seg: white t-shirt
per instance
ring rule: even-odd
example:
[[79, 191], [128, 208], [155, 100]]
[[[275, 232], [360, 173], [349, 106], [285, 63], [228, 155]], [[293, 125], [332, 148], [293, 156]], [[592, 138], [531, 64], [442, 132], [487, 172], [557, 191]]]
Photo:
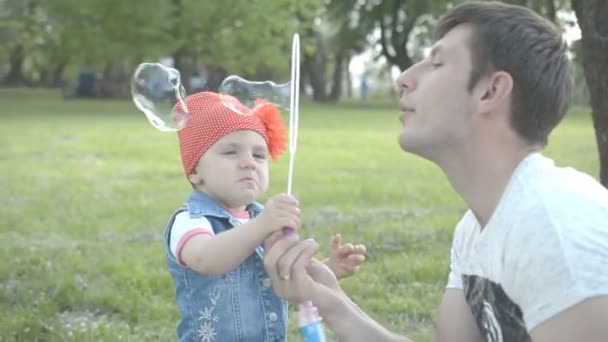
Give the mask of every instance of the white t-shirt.
[[[207, 218], [203, 217], [191, 218], [189, 212], [185, 211], [177, 214], [171, 227], [170, 238], [170, 248], [171, 252], [176, 258], [180, 265], [185, 266], [184, 262], [182, 261], [181, 254], [183, 248], [189, 239], [199, 234], [206, 234], [211, 236], [215, 235], [211, 224]], [[240, 224], [247, 222], [249, 218], [239, 217], [235, 217], [236, 221]]]
[[452, 246], [451, 259], [451, 269], [447, 287], [462, 289], [481, 330], [488, 341], [530, 341], [529, 331], [547, 319], [588, 298], [608, 294], [608, 191], [592, 177], [571, 168], [556, 167], [553, 161], [538, 154], [532, 154], [523, 160], [516, 169], [493, 215], [483, 230], [472, 212], [468, 211], [457, 225]]

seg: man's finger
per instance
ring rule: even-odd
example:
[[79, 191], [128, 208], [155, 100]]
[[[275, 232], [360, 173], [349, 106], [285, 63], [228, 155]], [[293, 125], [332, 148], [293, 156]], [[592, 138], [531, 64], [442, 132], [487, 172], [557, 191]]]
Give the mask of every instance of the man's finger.
[[[272, 244], [271, 247], [267, 248], [264, 259], [264, 264], [266, 271], [273, 281], [274, 282], [279, 281], [278, 267], [277, 269], [278, 262], [283, 255], [298, 242], [299, 238], [296, 234], [294, 234], [276, 239]], [[277, 231], [271, 238], [277, 238], [273, 236], [280, 233]]]
[[277, 231], [273, 233], [272, 233], [270, 237], [269, 237], [265, 240], [264, 245], [265, 250], [267, 250], [271, 249], [274, 244], [281, 238], [283, 237], [284, 233], [281, 231]]
[[271, 249], [278, 240], [289, 237], [292, 239], [299, 240], [299, 236], [293, 231], [282, 229], [284, 230], [272, 232], [271, 236], [266, 239], [264, 243], [264, 248], [267, 250]]
[[300, 252], [297, 256], [292, 265], [291, 271], [293, 276], [297, 278], [303, 275], [307, 274], [307, 268], [311, 263], [312, 259], [319, 249], [319, 245], [312, 239], [308, 239], [301, 242], [300, 245], [303, 247]]
[[311, 243], [305, 241], [301, 241], [294, 245], [282, 255], [278, 261], [277, 267], [279, 275], [282, 279], [288, 278], [291, 276], [293, 264], [298, 257], [307, 247]]

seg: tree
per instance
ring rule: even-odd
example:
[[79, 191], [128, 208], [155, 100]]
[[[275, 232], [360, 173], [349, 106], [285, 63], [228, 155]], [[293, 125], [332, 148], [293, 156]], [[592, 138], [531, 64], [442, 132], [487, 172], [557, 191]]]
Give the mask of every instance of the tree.
[[332, 47], [333, 53], [333, 71], [331, 89], [328, 97], [330, 101], [335, 101], [339, 99], [342, 93], [344, 80], [346, 77], [347, 92], [350, 98], [352, 92], [351, 89], [351, 80], [349, 70], [349, 64], [353, 55], [363, 52], [365, 49], [370, 47], [370, 42], [368, 37], [373, 28], [371, 22], [365, 23], [359, 20], [358, 13], [352, 10], [353, 3], [346, 1], [332, 1], [327, 4], [327, 9], [326, 14], [330, 25], [334, 28], [330, 34], [328, 46]]
[[599, 155], [600, 165], [600, 182], [608, 188], [608, 98], [606, 94], [608, 90], [608, 22], [608, 3], [604, 0], [572, 0], [571, 5], [575, 12], [581, 30], [582, 60], [586, 82], [588, 86], [592, 111], [592, 115]]
[[84, 68], [103, 72], [103, 79], [113, 83], [124, 82], [138, 63], [156, 61], [161, 57], [174, 55], [177, 68], [185, 78], [197, 66], [210, 65], [212, 70], [222, 70], [248, 78], [264, 77], [277, 81], [288, 80], [292, 34], [296, 31], [294, 12], [296, 3], [318, 2], [322, 0], [261, 0], [243, 1], [237, 0], [211, 1], [189, 0], [150, 0], [144, 1], [98, 0], [1, 0], [0, 5], [0, 36], [3, 40], [5, 49], [0, 50], [0, 65], [8, 70], [7, 80], [15, 84], [26, 82], [30, 84], [38, 82], [57, 83], [55, 79], [60, 78], [65, 70], [76, 72]]
[[35, 49], [37, 41], [36, 39], [44, 29], [44, 13], [38, 1], [32, 0], [21, 1], [11, 0], [2, 3], [0, 9], [2, 24], [0, 27], [0, 37], [4, 38], [3, 49], [7, 55], [8, 65], [9, 69], [4, 82], [11, 85], [22, 85], [31, 83], [25, 74], [24, 68], [28, 54]]
[[328, 101], [327, 86], [327, 71], [332, 47], [328, 39], [328, 33], [331, 21], [327, 15], [323, 13], [325, 8], [321, 1], [317, 0], [307, 0], [309, 1], [299, 2], [295, 8], [294, 17], [296, 22], [296, 26], [301, 38], [301, 88], [304, 89], [309, 85], [312, 89], [312, 96], [314, 101], [320, 102], [324, 102]]
[[411, 0], [407, 1], [397, 0], [378, 1], [368, 0], [329, 0], [323, 4], [316, 0], [309, 0], [309, 9], [304, 16], [300, 10], [298, 17], [300, 22], [315, 22], [316, 25], [306, 27], [303, 31], [306, 39], [316, 43], [304, 51], [302, 62], [303, 77], [313, 90], [313, 99], [320, 102], [335, 101], [341, 96], [345, 75], [350, 93], [350, 78], [348, 72], [348, 66], [352, 56], [362, 52], [366, 49], [380, 47], [374, 59], [382, 57], [390, 64], [397, 65], [402, 69], [409, 67], [413, 62], [408, 50], [408, 43], [412, 29], [421, 24], [420, 17], [444, 7], [447, 2], [441, 1]]
[[544, 16], [553, 22], [558, 24], [558, 18], [557, 14], [560, 9], [566, 8], [568, 4], [568, 0], [503, 0], [503, 2], [524, 6], [529, 7], [538, 13]]

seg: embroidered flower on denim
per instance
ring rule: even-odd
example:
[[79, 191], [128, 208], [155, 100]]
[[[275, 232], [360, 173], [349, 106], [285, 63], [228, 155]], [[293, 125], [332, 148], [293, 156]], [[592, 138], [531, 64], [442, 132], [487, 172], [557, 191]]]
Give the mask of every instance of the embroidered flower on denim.
[[209, 293], [209, 297], [213, 305], [214, 308], [217, 303], [218, 298], [219, 300], [220, 295], [219, 288], [215, 287], [217, 288], [214, 288], [213, 292]]
[[215, 337], [217, 334], [214, 329], [209, 322], [206, 322], [201, 325], [197, 331], [198, 336], [201, 338], [201, 342], [210, 342], [215, 341]]
[[216, 306], [211, 306], [213, 307], [208, 307], [204, 308], [204, 310], [199, 311], [199, 320], [209, 321], [218, 322], [219, 318], [213, 314], [215, 307]]
[[219, 288], [216, 287], [213, 291], [209, 293], [209, 298], [212, 304], [211, 306], [206, 306], [203, 310], [199, 311], [199, 320], [203, 321], [197, 332], [202, 342], [208, 342], [215, 341], [216, 332], [212, 324], [212, 323], [220, 321], [218, 317], [214, 315], [214, 311], [216, 307], [220, 294]]

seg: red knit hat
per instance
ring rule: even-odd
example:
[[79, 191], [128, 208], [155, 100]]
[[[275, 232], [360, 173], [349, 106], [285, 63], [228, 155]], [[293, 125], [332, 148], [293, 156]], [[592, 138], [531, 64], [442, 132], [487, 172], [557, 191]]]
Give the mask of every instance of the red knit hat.
[[[184, 100], [188, 111], [188, 120], [186, 126], [178, 131], [179, 142], [183, 166], [186, 175], [191, 174], [203, 154], [216, 142], [224, 136], [238, 130], [251, 130], [260, 134], [266, 141], [271, 158], [275, 161], [286, 148], [286, 134], [287, 130], [282, 119], [278, 108], [271, 104], [260, 100], [256, 101], [255, 109], [251, 109], [243, 105], [235, 98], [228, 95], [221, 95], [210, 92], [200, 92], [189, 96]], [[231, 101], [231, 105], [239, 110], [242, 115], [225, 106], [222, 100]]]

